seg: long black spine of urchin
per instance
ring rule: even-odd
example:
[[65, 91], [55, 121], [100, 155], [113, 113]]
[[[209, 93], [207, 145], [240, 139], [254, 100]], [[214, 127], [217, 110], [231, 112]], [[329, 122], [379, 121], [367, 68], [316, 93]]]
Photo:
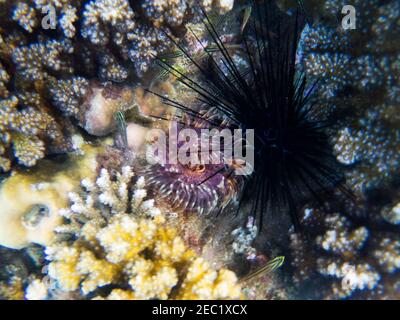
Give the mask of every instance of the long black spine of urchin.
[[[270, 1], [255, 1], [253, 3], [254, 12], [246, 32], [241, 39], [243, 50], [249, 66], [248, 72], [243, 73], [236, 65], [233, 57], [205, 12], [204, 25], [219, 55], [218, 62], [214, 55], [204, 48], [207, 59], [207, 64], [199, 62], [171, 37], [170, 38], [199, 71], [201, 81], [197, 82], [178, 70], [169, 62], [159, 59], [159, 64], [166, 70], [178, 78], [180, 82], [198, 94], [198, 99], [203, 105], [204, 109], [214, 108], [231, 121], [230, 129], [255, 129], [255, 163], [254, 172], [245, 181], [239, 207], [245, 206], [255, 217], [261, 228], [266, 212], [277, 214], [283, 212], [289, 213], [295, 226], [299, 226], [297, 212], [299, 202], [310, 197], [320, 201], [320, 194], [338, 186], [342, 191], [347, 192], [342, 183], [343, 179], [340, 166], [333, 155], [325, 130], [330, 125], [329, 121], [320, 119], [314, 104], [310, 101], [316, 82], [307, 89], [306, 77], [296, 71], [296, 54], [300, 29], [299, 13], [288, 23], [283, 23], [270, 14], [273, 9]], [[191, 107], [164, 97], [164, 102], [185, 112], [191, 116], [201, 118], [202, 114]], [[214, 120], [208, 124], [213, 127], [221, 127], [222, 119], [219, 124]], [[232, 169], [226, 168], [226, 174], [232, 175]]]

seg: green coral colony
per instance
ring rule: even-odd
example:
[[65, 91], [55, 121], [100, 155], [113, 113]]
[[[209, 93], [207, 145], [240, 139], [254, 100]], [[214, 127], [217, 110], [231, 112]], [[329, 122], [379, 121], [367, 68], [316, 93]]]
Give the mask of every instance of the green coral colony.
[[[179, 109], [164, 105], [159, 97], [146, 92], [148, 88], [164, 96], [194, 105], [199, 99], [174, 77], [160, 70], [156, 57], [195, 80], [197, 71], [192, 62], [204, 62], [208, 54], [218, 56], [202, 20], [206, 14], [237, 64], [246, 65], [237, 42], [255, 14], [253, 0], [87, 0], [0, 0], [0, 299], [288, 299], [400, 299], [400, 183], [400, 1], [356, 0], [351, 2], [356, 10], [356, 30], [346, 30], [341, 26], [342, 10], [347, 1], [335, 0], [273, 1], [274, 15], [281, 17], [303, 14], [306, 18], [299, 31], [299, 44], [296, 56], [296, 70], [317, 83], [311, 98], [321, 116], [335, 121], [327, 130], [336, 159], [343, 167], [347, 187], [353, 196], [322, 194], [320, 203], [306, 198], [299, 208], [301, 232], [296, 231], [286, 217], [267, 216], [261, 231], [244, 206], [237, 212], [241, 182], [217, 173], [208, 180], [209, 167], [187, 166], [156, 169], [145, 162], [146, 153], [154, 138], [147, 134], [154, 128], [167, 131], [170, 118], [186, 119]], [[192, 55], [193, 61], [174, 48], [174, 42]], [[211, 212], [215, 209], [224, 212], [216, 220]]]

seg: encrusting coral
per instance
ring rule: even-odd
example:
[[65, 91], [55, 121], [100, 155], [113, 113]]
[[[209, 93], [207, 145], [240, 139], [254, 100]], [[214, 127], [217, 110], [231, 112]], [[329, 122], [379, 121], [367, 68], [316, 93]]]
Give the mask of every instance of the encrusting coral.
[[168, 214], [155, 207], [153, 199], [147, 199], [144, 177], [139, 177], [134, 184], [133, 190], [129, 189], [133, 178], [133, 170], [126, 166], [113, 177], [104, 167], [96, 180], [82, 179], [82, 190], [68, 194], [71, 201], [70, 208], [61, 211], [67, 222], [56, 228], [59, 240], [45, 248], [49, 264], [44, 268], [51, 283], [47, 298], [56, 298], [59, 292], [78, 292], [81, 298], [108, 299], [236, 299], [241, 297], [241, 291], [234, 273], [226, 269], [215, 270], [203, 259], [189, 249], [173, 227], [167, 225]]
[[43, 245], [50, 244], [54, 237], [54, 228], [61, 223], [63, 218], [57, 212], [68, 204], [67, 195], [83, 177], [90, 177], [94, 175], [97, 167], [96, 157], [103, 148], [82, 144], [75, 154], [69, 154], [67, 161], [56, 163], [50, 160], [44, 160], [36, 167], [28, 171], [21, 171], [15, 172], [3, 182], [0, 188], [0, 245], [15, 249], [19, 249], [27, 246], [33, 242]]

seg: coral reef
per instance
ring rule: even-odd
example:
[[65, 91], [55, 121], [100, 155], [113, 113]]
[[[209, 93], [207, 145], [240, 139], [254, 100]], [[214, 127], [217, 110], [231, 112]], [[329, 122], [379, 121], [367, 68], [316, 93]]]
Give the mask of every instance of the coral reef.
[[30, 167], [36, 164], [38, 160], [43, 158], [50, 148], [54, 152], [62, 152], [68, 150], [69, 144], [64, 137], [60, 127], [55, 122], [53, 117], [43, 110], [32, 107], [27, 107], [20, 110], [21, 105], [31, 104], [30, 99], [36, 100], [41, 98], [34, 95], [32, 96], [12, 96], [6, 99], [0, 100], [0, 132], [1, 136], [0, 147], [0, 170], [7, 171], [11, 168], [12, 162], [15, 159], [22, 165]]
[[[134, 173], [130, 167], [125, 167], [113, 177], [104, 168], [96, 180], [82, 179], [82, 190], [78, 193], [70, 193], [71, 207], [62, 211], [62, 215], [66, 218], [66, 223], [56, 228], [59, 240], [45, 248], [49, 263], [45, 269], [52, 285], [49, 287], [48, 298], [55, 298], [60, 290], [66, 292], [78, 291], [82, 298], [107, 299], [228, 299], [241, 298], [241, 293], [235, 274], [227, 269], [215, 270], [204, 260], [187, 247], [174, 228], [168, 226], [166, 222], [167, 214], [154, 206], [154, 200], [145, 198], [147, 194], [143, 177], [137, 178], [132, 191], [129, 187]], [[33, 282], [29, 288], [38, 288], [40, 292], [42, 285]]]
[[[293, 233], [290, 238], [293, 274], [290, 278], [296, 285], [300, 297], [312, 297], [334, 299], [399, 299], [399, 238], [397, 205], [399, 200], [398, 186], [399, 156], [399, 101], [398, 97], [399, 77], [399, 44], [394, 40], [400, 36], [400, 7], [398, 1], [353, 1], [352, 5], [357, 9], [356, 30], [344, 30], [341, 25], [343, 0], [307, 1], [303, 4], [310, 9], [310, 17], [313, 23], [307, 24], [302, 33], [298, 55], [299, 66], [310, 79], [319, 79], [314, 100], [322, 112], [333, 117], [334, 123], [330, 130], [332, 142], [337, 160], [344, 165], [348, 188], [354, 193], [352, 201], [344, 199], [342, 205], [328, 199], [324, 207], [309, 204], [303, 212], [304, 233], [306, 237]], [[281, 6], [287, 9], [291, 6], [288, 1], [280, 1]]]
[[398, 276], [400, 268], [400, 243], [397, 230], [386, 224], [382, 225], [378, 224], [372, 226], [350, 218], [341, 213], [327, 213], [322, 209], [305, 207], [302, 221], [309, 240], [299, 234], [293, 233], [291, 237], [292, 266], [294, 267], [294, 281], [300, 287], [307, 281], [320, 282], [317, 291], [312, 293], [318, 298], [338, 299], [343, 298], [375, 298], [398, 299], [399, 295], [400, 282]]
[[30, 167], [34, 165], [47, 154], [63, 153], [72, 149], [70, 142], [70, 126], [67, 120], [62, 121], [46, 98], [44, 85], [53, 72], [68, 73], [72, 71], [69, 61], [64, 61], [63, 56], [71, 51], [71, 44], [67, 41], [48, 40], [41, 43], [34, 43], [27, 46], [23, 34], [6, 35], [4, 41], [4, 47], [2, 51], [2, 58], [9, 69], [13, 70], [10, 85], [14, 90], [6, 95], [0, 102], [1, 126], [0, 130], [3, 137], [1, 144], [1, 169], [8, 172], [15, 158], [19, 164]]
[[256, 254], [256, 249], [252, 246], [254, 241], [256, 238], [258, 232], [258, 228], [254, 223], [254, 219], [250, 216], [245, 227], [240, 227], [232, 231], [232, 236], [234, 237], [234, 241], [232, 245], [233, 253], [245, 255], [246, 259], [251, 260], [255, 258]]
[[23, 300], [24, 298], [23, 281], [21, 278], [17, 277], [12, 277], [6, 282], [0, 282], [0, 298], [8, 300]]
[[317, 87], [315, 100], [324, 112], [333, 112], [336, 116], [337, 129], [332, 137], [338, 160], [348, 166], [347, 175], [348, 184], [361, 194], [370, 189], [377, 188], [394, 178], [399, 168], [399, 119], [397, 110], [399, 106], [398, 94], [399, 82], [399, 53], [400, 48], [395, 40], [400, 34], [400, 4], [396, 1], [355, 1], [351, 4], [357, 9], [356, 30], [343, 30], [340, 23], [343, 1], [328, 0], [319, 2], [320, 12], [312, 26], [306, 26], [302, 35], [299, 60], [306, 75], [312, 79], [321, 79]]
[[132, 104], [133, 98], [133, 94], [132, 90], [126, 87], [120, 87], [113, 85], [109, 82], [102, 83], [88, 82], [83, 78], [77, 77], [67, 80], [60, 80], [50, 90], [55, 105], [67, 116], [72, 116], [79, 121], [80, 126], [84, 128], [89, 134], [97, 136], [104, 136], [110, 133], [115, 127], [114, 114], [118, 111], [122, 111], [128, 108]]
[[[142, 76], [151, 66], [155, 56], [159, 55], [170, 46], [162, 30], [176, 35], [185, 33], [185, 24], [198, 19], [200, 8], [209, 11], [212, 7], [211, 1], [169, 1], [165, 2], [141, 0], [134, 3], [124, 0], [62, 1], [17, 1], [0, 2], [0, 123], [0, 131], [2, 138], [0, 144], [0, 170], [9, 172], [15, 158], [23, 166], [34, 166], [44, 155], [70, 151], [68, 138], [74, 131], [69, 119], [77, 119], [79, 124], [91, 134], [98, 135], [108, 134], [113, 126], [112, 114], [119, 103], [129, 103], [124, 98], [128, 99], [126, 87], [115, 87], [106, 81], [123, 85], [132, 85], [138, 82], [137, 76]], [[121, 99], [103, 96], [105, 91], [115, 93], [119, 91]], [[219, 6], [218, 0], [215, 7], [220, 7], [223, 12], [228, 8], [225, 4]], [[105, 112], [104, 119], [97, 114]]]
[[[287, 221], [265, 217], [265, 234], [261, 235], [252, 218], [244, 222], [244, 207], [236, 217], [236, 199], [243, 182], [221, 173], [218, 165], [144, 165], [141, 161], [153, 139], [147, 135], [152, 127], [168, 131], [171, 120], [186, 121], [177, 108], [164, 106], [159, 96], [146, 93], [144, 86], [172, 100], [179, 98], [183, 104], [202, 109], [197, 96], [176, 79], [188, 74], [196, 82], [200, 79], [194, 63], [181, 52], [174, 51], [172, 43], [177, 40], [197, 62], [204, 61], [204, 47], [215, 57], [223, 71], [222, 55], [215, 50], [200, 18], [204, 9], [241, 72], [249, 68], [243, 58], [243, 48], [236, 44], [244, 34], [246, 16], [250, 1], [214, 0], [88, 0], [13, 0], [0, 3], [0, 299], [236, 299], [240, 298], [261, 299], [313, 298], [322, 299], [400, 299], [400, 194], [399, 190], [400, 148], [400, 45], [400, 3], [395, 0], [353, 0], [357, 15], [356, 30], [344, 30], [341, 26], [343, 0], [303, 0], [306, 17], [296, 58], [297, 68], [312, 82], [318, 80], [312, 100], [321, 116], [334, 120], [328, 131], [336, 159], [343, 165], [349, 190], [354, 193], [354, 199], [321, 197], [322, 205], [308, 202], [301, 212], [302, 233], [287, 232]], [[267, 265], [270, 257], [285, 256], [285, 265], [276, 272], [262, 272], [260, 277], [251, 278], [252, 272]], [[157, 56], [183, 74], [178, 77], [167, 76], [154, 61]], [[298, 0], [277, 0], [279, 8], [293, 17]], [[189, 122], [187, 126], [201, 128], [204, 124]], [[111, 143], [101, 140], [111, 134], [114, 139]], [[117, 122], [121, 111], [125, 127]], [[208, 213], [219, 213], [223, 209], [226, 214], [215, 217]], [[233, 13], [220, 19], [217, 13]], [[84, 142], [77, 131], [94, 144]]]
[[54, 236], [54, 228], [63, 221], [58, 211], [68, 204], [68, 199], [67, 195], [83, 177], [90, 177], [94, 175], [97, 167], [96, 157], [103, 147], [96, 148], [89, 145], [82, 145], [76, 154], [70, 154], [66, 161], [56, 163], [50, 160], [44, 160], [36, 167], [28, 171], [15, 172], [3, 182], [0, 188], [0, 199], [1, 203], [0, 214], [0, 245], [18, 249], [25, 247], [33, 242], [43, 245], [50, 244]]
[[[147, 70], [154, 56], [165, 50], [168, 46], [161, 28], [171, 33], [176, 33], [184, 31], [186, 23], [198, 19], [201, 9], [208, 11], [212, 9], [212, 1], [165, 1], [143, 0], [133, 3], [126, 0], [94, 0], [88, 2], [75, 0], [72, 4], [67, 1], [31, 1], [27, 2], [17, 1], [15, 6], [10, 3], [2, 3], [3, 17], [8, 20], [17, 22], [20, 27], [29, 33], [40, 33], [49, 29], [55, 29], [58, 35], [71, 42], [66, 41], [65, 43], [82, 43], [92, 59], [94, 58], [100, 65], [98, 71], [100, 75], [105, 75], [107, 80], [125, 81], [133, 69], [140, 75]], [[42, 47], [41, 52], [50, 53], [52, 57], [56, 58], [57, 64], [43, 62], [46, 67], [54, 66], [59, 72], [60, 61], [55, 52], [59, 50], [45, 42], [35, 44], [32, 48], [37, 52], [35, 46]], [[230, 3], [216, 1], [216, 7], [220, 6], [222, 13], [232, 9]], [[48, 21], [43, 18], [43, 13], [55, 13], [55, 21]], [[32, 56], [28, 60], [37, 65], [39, 61]], [[29, 54], [30, 48], [25, 48], [24, 52]], [[67, 53], [72, 53], [74, 47], [70, 48]], [[23, 60], [18, 60], [18, 66], [20, 62], [26, 65]], [[44, 75], [41, 71], [36, 75]], [[127, 68], [131, 65], [135, 68]]]

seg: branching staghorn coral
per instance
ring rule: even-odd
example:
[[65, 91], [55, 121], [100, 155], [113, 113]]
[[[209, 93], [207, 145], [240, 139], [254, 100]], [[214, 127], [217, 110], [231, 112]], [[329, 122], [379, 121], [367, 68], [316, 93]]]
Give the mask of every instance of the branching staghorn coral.
[[73, 52], [73, 47], [71, 41], [66, 39], [61, 41], [53, 40], [49, 40], [16, 48], [13, 52], [12, 57], [13, 61], [17, 67], [17, 71], [24, 79], [28, 81], [43, 80], [49, 77], [50, 74], [55, 73], [73, 74], [72, 62], [71, 59], [66, 59], [67, 56]]
[[[356, 30], [344, 30], [341, 25], [341, 8], [348, 3], [338, 0], [329, 0], [316, 2], [304, 0], [305, 7], [311, 8], [312, 22], [303, 29], [298, 58], [304, 72], [311, 78], [320, 79], [316, 89], [315, 101], [322, 111], [329, 113], [335, 118], [335, 127], [332, 131], [331, 140], [337, 160], [346, 166], [347, 183], [357, 199], [353, 202], [346, 200], [343, 206], [329, 202], [335, 209], [324, 216], [325, 209], [306, 209], [304, 213], [305, 232], [310, 241], [296, 234], [291, 235], [293, 279], [302, 296], [337, 298], [397, 298], [400, 286], [398, 263], [400, 254], [399, 247], [396, 206], [399, 201], [397, 178], [400, 161], [399, 119], [398, 115], [399, 105], [399, 45], [395, 40], [400, 34], [400, 7], [398, 1], [353, 1], [357, 16]], [[315, 287], [321, 288], [320, 292], [314, 291]]]
[[[126, 0], [94, 0], [90, 1], [28, 0], [0, 1], [0, 99], [12, 99], [16, 96], [24, 107], [35, 107], [45, 119], [52, 117], [53, 127], [63, 128], [65, 136], [72, 135], [74, 129], [68, 118], [78, 119], [78, 124], [91, 134], [99, 135], [109, 134], [111, 126], [92, 130], [91, 124], [87, 125], [86, 115], [87, 107], [85, 98], [92, 92], [109, 81], [123, 85], [137, 84], [137, 76], [141, 76], [150, 66], [155, 56], [159, 55], [168, 47], [165, 35], [161, 30], [181, 36], [185, 33], [185, 24], [197, 20], [201, 8], [207, 11], [214, 7], [210, 1], [171, 1], [165, 2], [141, 0], [133, 3]], [[42, 136], [14, 136], [17, 156], [23, 164], [32, 165], [43, 156], [67, 148], [59, 142], [45, 141]], [[9, 152], [9, 142], [3, 142], [0, 147], [2, 171], [12, 168], [13, 152]], [[21, 95], [38, 97], [37, 104], [22, 102]], [[114, 110], [108, 110], [106, 119], [110, 123]], [[4, 133], [4, 140], [10, 137]]]
[[[58, 34], [66, 40], [70, 39], [76, 44], [81, 43], [95, 55], [100, 50], [99, 63], [108, 69], [115, 61], [101, 61], [105, 57], [116, 59], [110, 52], [111, 47], [118, 56], [120, 69], [124, 63], [133, 65], [139, 75], [148, 69], [154, 55], [158, 55], [168, 47], [162, 30], [176, 32], [185, 30], [185, 23], [198, 19], [201, 8], [209, 12], [213, 6], [212, 1], [207, 0], [197, 1], [190, 0], [166, 1], [143, 0], [133, 3], [126, 0], [120, 0], [64, 1], [48, 1], [37, 0], [33, 1], [15, 1], [15, 5], [6, 3], [1, 5], [6, 19], [17, 23], [21, 28], [29, 33], [42, 33], [43, 19], [44, 14], [55, 14], [56, 21], [47, 21], [52, 29], [56, 29]], [[216, 1], [216, 7], [220, 7], [222, 13], [231, 9], [233, 5]], [[97, 47], [92, 49], [91, 44]]]
[[[314, 19], [314, 24], [305, 28], [301, 40], [299, 59], [305, 73], [310, 77], [320, 79], [317, 88], [316, 101], [322, 110], [333, 111], [338, 119], [337, 124], [338, 130], [332, 134], [332, 141], [335, 146], [338, 160], [349, 166], [347, 177], [349, 185], [365, 196], [366, 191], [377, 188], [395, 178], [400, 163], [399, 154], [399, 119], [398, 114], [399, 102], [399, 54], [400, 48], [395, 40], [400, 34], [400, 6], [397, 0], [384, 2], [373, 0], [352, 2], [357, 15], [356, 30], [344, 30], [341, 25], [341, 8], [347, 3], [339, 0], [326, 0], [319, 3]], [[306, 6], [312, 7], [312, 0], [304, 1]], [[328, 110], [328, 106], [334, 107]]]
[[[0, 110], [1, 124], [0, 129], [2, 138], [0, 143], [1, 165], [1, 171], [8, 171], [16, 158], [18, 163], [25, 166], [32, 166], [46, 154], [64, 152], [70, 149], [68, 138], [64, 136], [65, 123], [61, 124], [53, 112], [42, 91], [42, 82], [52, 72], [69, 72], [70, 69], [67, 62], [62, 62], [60, 56], [61, 52], [70, 51], [67, 44], [55, 41], [50, 41], [45, 44], [26, 46], [23, 34], [12, 32], [6, 35], [1, 45], [1, 57], [4, 62], [1, 69], [1, 90]], [[14, 62], [17, 66], [17, 71], [11, 73], [7, 71]], [[12, 83], [12, 92], [7, 82]]]
[[50, 279], [54, 282], [48, 297], [56, 297], [59, 291], [79, 293], [81, 298], [132, 299], [229, 299], [241, 297], [240, 288], [234, 273], [225, 269], [215, 270], [204, 260], [187, 247], [174, 228], [168, 226], [166, 213], [155, 207], [153, 199], [146, 199], [145, 180], [141, 177], [135, 182], [133, 190], [129, 188], [134, 173], [130, 167], [123, 167], [121, 172], [112, 177], [106, 169], [102, 169], [97, 181], [82, 180], [82, 190], [78, 193], [70, 193], [71, 207], [61, 212], [68, 222], [56, 229], [60, 240], [45, 249], [49, 263], [45, 268]]
[[74, 77], [69, 79], [57, 81], [54, 86], [49, 89], [51, 94], [54, 105], [62, 111], [65, 115], [74, 117], [79, 118], [80, 114], [80, 106], [84, 98], [88, 91], [89, 87], [89, 82], [85, 78], [79, 77]]
[[15, 21], [22, 27], [27, 31], [31, 33], [38, 23], [38, 19], [37, 19], [35, 10], [28, 5], [27, 3], [23, 2], [18, 2], [15, 7], [13, 13], [12, 19]]
[[11, 167], [11, 162], [15, 157], [19, 164], [30, 167], [36, 164], [37, 161], [45, 156], [46, 148], [46, 143], [51, 143], [54, 149], [64, 150], [68, 147], [68, 143], [64, 138], [61, 129], [50, 115], [32, 107], [27, 107], [19, 111], [20, 102], [23, 98], [18, 99], [15, 95], [7, 99], [0, 100], [0, 131], [1, 135], [0, 148], [0, 169], [7, 172]]
[[[35, 164], [37, 160], [43, 158], [45, 154], [64, 152], [71, 149], [67, 141], [72, 129], [67, 117], [75, 118], [90, 134], [101, 135], [109, 132], [112, 126], [114, 112], [121, 106], [127, 105], [131, 99], [130, 91], [125, 88], [116, 88], [109, 82], [101, 84], [95, 81], [90, 82], [83, 77], [76, 77], [72, 75], [74, 71], [71, 57], [64, 57], [73, 51], [70, 40], [60, 41], [50, 40], [42, 43], [19, 46], [10, 49], [9, 61], [17, 64], [17, 71], [14, 80], [21, 79], [16, 82], [15, 90], [12, 95], [5, 86], [4, 94], [8, 97], [1, 101], [2, 124], [3, 142], [0, 152], [3, 156], [1, 162], [4, 171], [10, 170], [13, 158], [7, 150], [11, 145], [20, 164], [31, 166]], [[21, 134], [10, 135], [11, 130]], [[62, 75], [66, 76], [66, 79], [56, 79]], [[100, 118], [92, 117], [95, 112]], [[7, 80], [8, 75], [4, 74], [3, 78]]]
[[314, 297], [332, 299], [355, 298], [378, 298], [397, 299], [400, 283], [398, 275], [400, 268], [400, 242], [396, 231], [389, 227], [385, 232], [376, 227], [367, 226], [354, 222], [340, 213], [327, 214], [318, 209], [307, 207], [304, 211], [303, 221], [309, 240], [294, 232], [291, 236], [292, 262], [294, 269], [293, 280], [300, 289], [304, 282], [311, 281], [320, 283]]

